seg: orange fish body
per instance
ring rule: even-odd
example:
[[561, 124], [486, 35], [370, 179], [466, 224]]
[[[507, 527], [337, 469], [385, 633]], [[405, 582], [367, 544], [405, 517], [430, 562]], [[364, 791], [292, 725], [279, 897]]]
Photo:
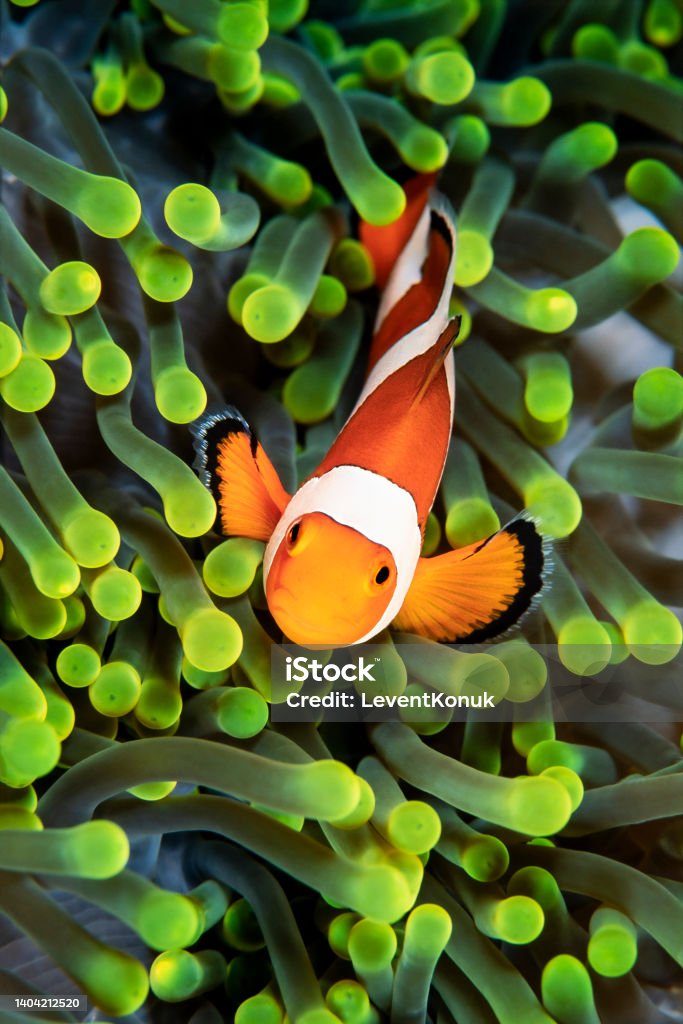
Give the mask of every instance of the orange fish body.
[[291, 497], [285, 492], [269, 459], [240, 415], [233, 410], [204, 418], [195, 430], [199, 470], [217, 497], [222, 532], [265, 540], [264, 583], [269, 609], [286, 637], [297, 644], [339, 646], [367, 641], [390, 624], [442, 641], [484, 640], [510, 627], [528, 607], [542, 584], [543, 546], [532, 522], [520, 517], [484, 542], [428, 559], [419, 557], [426, 523], [437, 493], [451, 437], [455, 392], [453, 346], [459, 323], [447, 319], [455, 259], [454, 217], [446, 199], [428, 189], [433, 180], [425, 177], [409, 182], [407, 211], [398, 223], [385, 228], [361, 227], [361, 237], [375, 258], [383, 290], [370, 351], [366, 381], [354, 409], [321, 464]]

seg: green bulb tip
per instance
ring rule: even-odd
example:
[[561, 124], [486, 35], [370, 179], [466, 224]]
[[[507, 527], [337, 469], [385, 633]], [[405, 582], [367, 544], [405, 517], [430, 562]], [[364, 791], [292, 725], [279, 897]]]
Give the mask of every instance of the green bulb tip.
[[[541, 985], [544, 1006], [558, 1019], [586, 1020], [596, 1019], [590, 975], [582, 962], [569, 954], [560, 954], [547, 962], [542, 972]], [[569, 1012], [572, 1017], [565, 1017]]]
[[176, 301], [184, 297], [191, 288], [193, 277], [192, 267], [183, 255], [174, 249], [160, 244], [154, 244], [145, 250], [141, 256], [135, 260], [135, 268], [141, 289], [151, 298], [162, 303]]
[[47, 311], [37, 307], [33, 307], [28, 310], [22, 326], [23, 334], [26, 345], [34, 354], [45, 359], [54, 360], [61, 358], [68, 351], [71, 344], [72, 336], [70, 324], [64, 315]]
[[226, 693], [222, 695], [217, 716], [220, 727], [225, 733], [239, 739], [246, 739], [258, 735], [265, 727], [268, 721], [269, 713], [268, 705], [262, 696], [257, 692], [247, 687], [234, 686], [228, 689]]
[[287, 208], [296, 207], [301, 205], [310, 199], [313, 191], [313, 182], [307, 169], [301, 165], [291, 162], [278, 160], [267, 179], [267, 187], [277, 201]]
[[42, 358], [31, 353], [24, 352], [20, 361], [7, 376], [0, 378], [0, 394], [9, 407], [20, 412], [37, 412], [49, 404], [56, 390], [56, 381], [53, 371]]
[[510, 82], [503, 91], [503, 104], [505, 112], [510, 123], [521, 126], [532, 126], [544, 119], [549, 112], [552, 104], [552, 95], [543, 82], [533, 77], [525, 76]]
[[422, 854], [427, 852], [435, 846], [441, 836], [441, 823], [437, 812], [429, 805], [421, 801], [410, 800], [399, 804], [391, 811], [387, 823], [387, 830], [391, 843], [398, 849], [409, 853]]
[[14, 788], [24, 787], [30, 784], [36, 779], [49, 773], [57, 764], [61, 751], [61, 745], [54, 729], [47, 721], [15, 717], [8, 722], [0, 735], [0, 765], [2, 772], [2, 781]]
[[187, 183], [176, 187], [167, 196], [164, 207], [164, 214], [167, 224], [175, 234], [188, 241], [200, 245], [210, 239], [220, 227], [221, 214], [219, 202], [213, 192], [201, 184]]
[[569, 329], [576, 319], [578, 311], [576, 300], [567, 292], [558, 288], [546, 288], [530, 292], [526, 304], [526, 315], [530, 326], [535, 329], [547, 333], [558, 333]]
[[120, 547], [120, 535], [115, 523], [105, 514], [97, 510], [88, 508], [80, 511], [69, 520], [63, 531], [64, 542], [69, 552], [80, 565], [91, 568], [104, 566], [114, 558]]
[[678, 263], [680, 254], [677, 242], [669, 233], [659, 228], [645, 228], [635, 230], [625, 238], [617, 250], [615, 258], [622, 272], [642, 282], [651, 284], [664, 280], [674, 271]]
[[575, 530], [581, 520], [582, 508], [580, 498], [572, 486], [565, 480], [559, 477], [547, 477], [543, 476], [528, 487], [524, 493], [525, 503], [531, 515], [539, 518], [541, 532], [555, 538], [564, 538]]
[[125, 86], [126, 102], [131, 109], [140, 112], [147, 112], [158, 106], [162, 100], [165, 92], [165, 86], [164, 79], [156, 71], [144, 64], [138, 64], [129, 68], [125, 76]]
[[85, 382], [90, 389], [96, 394], [104, 396], [118, 394], [126, 388], [132, 377], [132, 364], [126, 352], [107, 338], [88, 346], [82, 357], [82, 369]]
[[43, 554], [37, 562], [31, 564], [32, 577], [38, 589], [47, 597], [62, 599], [74, 593], [80, 582], [80, 572], [76, 563], [69, 555], [61, 550], [50, 554]]
[[552, 765], [544, 770], [540, 773], [545, 777], [553, 779], [561, 784], [567, 792], [570, 800], [572, 813], [577, 810], [583, 800], [584, 790], [583, 782], [578, 774], [570, 768], [563, 765]]
[[213, 672], [222, 670], [234, 664], [241, 652], [243, 643], [241, 630], [233, 618], [216, 608], [200, 608], [192, 613], [181, 626], [180, 634], [185, 654], [192, 665], [201, 670]]
[[377, 226], [383, 226], [394, 222], [403, 214], [406, 204], [406, 197], [402, 187], [381, 172], [377, 172], [375, 179], [370, 183], [364, 181], [362, 189], [353, 189], [353, 194], [348, 194], [351, 201], [362, 218], [372, 225]]
[[106, 717], [121, 717], [131, 712], [135, 707], [139, 699], [141, 690], [141, 681], [139, 673], [133, 666], [123, 661], [111, 661], [104, 665], [89, 689], [90, 700], [95, 710]]
[[591, 936], [588, 944], [587, 955], [589, 963], [595, 972], [604, 977], [614, 978], [623, 976], [629, 972], [635, 964], [637, 959], [637, 943], [636, 936], [629, 930], [618, 925], [606, 925], [597, 929]]
[[467, 844], [462, 856], [462, 867], [469, 876], [477, 881], [484, 882], [494, 881], [502, 877], [508, 869], [510, 857], [507, 848], [501, 840], [494, 836], [483, 835], [472, 839]]
[[4, 377], [11, 373], [18, 365], [21, 359], [22, 353], [21, 341], [17, 333], [7, 324], [0, 322], [0, 377]]
[[542, 932], [545, 921], [542, 907], [533, 899], [523, 895], [516, 895], [501, 900], [497, 903], [493, 916], [493, 923], [496, 936], [512, 944], [527, 944], [535, 940]]
[[487, 276], [493, 264], [494, 255], [492, 247], [488, 239], [476, 231], [464, 229], [458, 233], [456, 253], [455, 283], [462, 287], [469, 287], [477, 284]]
[[64, 683], [76, 687], [85, 687], [91, 685], [96, 679], [101, 667], [100, 656], [96, 650], [84, 643], [76, 642], [65, 647], [59, 654], [56, 661], [56, 670], [59, 677]]
[[572, 810], [570, 797], [564, 786], [556, 780], [544, 776], [518, 777], [511, 788], [507, 806], [510, 818], [510, 826], [531, 836], [545, 836], [552, 835], [561, 830], [567, 824]]
[[234, 2], [227, 5], [219, 12], [216, 22], [216, 34], [227, 45], [239, 50], [255, 50], [260, 48], [267, 39], [269, 30], [268, 21], [263, 10], [257, 4], [245, 2]]
[[97, 820], [84, 823], [66, 831], [62, 834], [68, 838], [68, 852], [73, 862], [74, 874], [80, 877], [94, 879], [106, 879], [115, 876], [126, 866], [129, 856], [129, 844], [127, 835], [119, 825], [107, 820]]
[[180, 949], [193, 944], [200, 929], [200, 913], [196, 905], [185, 896], [178, 893], [161, 890], [152, 890], [144, 895], [138, 909], [136, 923], [142, 940], [154, 950], [165, 951], [172, 949]]
[[203, 579], [207, 587], [218, 596], [229, 598], [245, 593], [253, 583], [257, 569], [262, 559], [264, 548], [263, 543], [245, 538], [231, 538], [217, 546], [206, 556], [202, 568]]
[[142, 597], [142, 592], [139, 582], [135, 576], [129, 572], [112, 565], [100, 573], [93, 582], [90, 592], [90, 598], [98, 614], [113, 621], [119, 621], [129, 618], [136, 612], [140, 605]]
[[588, 122], [578, 127], [572, 134], [575, 147], [575, 158], [584, 166], [591, 169], [597, 169], [610, 162], [617, 153], [618, 141], [616, 134], [609, 126], [600, 122]]
[[602, 625], [590, 615], [576, 615], [562, 624], [557, 636], [559, 657], [563, 664], [574, 674], [585, 676], [595, 675], [604, 669], [610, 660], [612, 646], [609, 635]]
[[155, 401], [162, 416], [171, 423], [186, 424], [200, 417], [206, 408], [207, 400], [206, 390], [199, 377], [185, 366], [170, 366], [161, 372], [156, 378], [154, 383]]
[[256, 340], [263, 343], [273, 343], [283, 340], [296, 327], [304, 312], [297, 298], [289, 289], [277, 284], [269, 284], [249, 294], [244, 304], [242, 311], [242, 323], [247, 333]]
[[683, 629], [680, 621], [671, 610], [653, 600], [645, 600], [630, 608], [625, 618], [620, 623], [628, 649], [636, 659], [646, 664], [665, 664], [672, 660], [680, 649], [683, 638]]
[[497, 531], [500, 526], [499, 518], [487, 500], [483, 498], [471, 497], [459, 501], [450, 507], [445, 524], [445, 531], [449, 544], [454, 548], [463, 547], [489, 536]]
[[88, 181], [79, 194], [74, 212], [94, 233], [106, 238], [120, 238], [129, 235], [139, 223], [142, 211], [141, 202], [136, 192], [128, 183], [116, 178], [91, 174]]
[[163, 495], [164, 514], [170, 528], [180, 536], [190, 538], [202, 536], [210, 530], [215, 520], [217, 511], [216, 504], [210, 492], [198, 480], [192, 479], [191, 485], [175, 489]]
[[441, 105], [452, 105], [460, 102], [466, 98], [472, 90], [475, 80], [474, 69], [467, 59], [455, 50], [448, 50], [419, 57], [409, 72], [408, 80], [418, 93], [434, 103]]

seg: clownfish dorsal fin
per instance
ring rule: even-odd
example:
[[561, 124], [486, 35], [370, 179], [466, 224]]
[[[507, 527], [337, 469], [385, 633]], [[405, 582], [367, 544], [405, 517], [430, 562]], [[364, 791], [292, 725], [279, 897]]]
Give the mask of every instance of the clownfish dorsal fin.
[[246, 421], [234, 407], [228, 407], [220, 412], [208, 414], [191, 427], [196, 454], [194, 467], [216, 499], [221, 532], [228, 536], [239, 536], [265, 541], [269, 539], [290, 498], [281, 483], [277, 472]]
[[485, 540], [433, 557], [420, 559], [412, 582], [403, 605], [393, 624], [398, 630], [414, 633], [438, 641], [454, 643], [480, 643], [504, 632], [515, 624], [532, 606], [543, 585], [546, 557], [544, 542], [532, 520], [522, 515]]
[[462, 319], [459, 315], [450, 320], [440, 335], [432, 350], [434, 357], [427, 369], [415, 395], [411, 402], [411, 407], [417, 405], [422, 399], [444, 364], [456, 341], [459, 334]]

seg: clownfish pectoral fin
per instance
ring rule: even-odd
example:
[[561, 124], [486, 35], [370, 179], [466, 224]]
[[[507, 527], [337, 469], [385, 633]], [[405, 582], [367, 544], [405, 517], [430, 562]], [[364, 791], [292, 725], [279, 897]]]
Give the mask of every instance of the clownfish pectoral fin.
[[266, 453], [239, 412], [231, 406], [221, 412], [209, 414], [191, 428], [197, 455], [194, 465], [203, 481], [214, 495], [218, 506], [221, 533], [230, 536], [238, 536], [267, 541], [290, 499]]
[[433, 349], [434, 358], [428, 367], [415, 395], [411, 402], [411, 406], [417, 405], [422, 399], [444, 364], [458, 337], [461, 325], [462, 316], [456, 316], [450, 320], [440, 335]]
[[434, 640], [453, 643], [482, 642], [502, 633], [515, 624], [530, 607], [542, 587], [545, 556], [543, 540], [531, 520], [522, 516], [515, 519], [486, 540], [434, 557], [420, 559], [405, 601], [393, 625], [398, 629], [418, 634]]
[[359, 238], [371, 255], [375, 271], [375, 281], [379, 288], [383, 288], [393, 268], [395, 262], [410, 238], [426, 206], [430, 189], [435, 185], [438, 175], [434, 172], [414, 176], [403, 186], [407, 201], [405, 210], [399, 218], [391, 224], [380, 226], [372, 225], [365, 221], [361, 221], [359, 227]]

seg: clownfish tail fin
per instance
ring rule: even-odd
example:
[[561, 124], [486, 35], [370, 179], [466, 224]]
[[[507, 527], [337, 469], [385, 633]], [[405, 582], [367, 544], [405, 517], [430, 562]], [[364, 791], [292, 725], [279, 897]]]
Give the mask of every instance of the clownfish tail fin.
[[406, 196], [406, 208], [398, 219], [390, 224], [382, 226], [372, 225], [365, 221], [361, 221], [359, 227], [359, 238], [370, 254], [375, 270], [375, 278], [377, 286], [383, 289], [396, 260], [413, 233], [427, 203], [430, 191], [436, 183], [438, 175], [434, 172], [413, 176], [403, 185]]
[[[406, 212], [392, 225], [369, 229], [374, 239], [373, 258], [385, 260], [386, 275], [378, 274], [378, 283], [383, 284], [368, 361], [368, 374], [393, 346], [406, 340], [404, 347], [412, 356], [424, 351], [423, 345], [426, 338], [435, 347], [434, 358], [438, 355], [439, 337], [447, 322], [455, 262], [455, 217], [449, 201], [431, 187], [425, 189], [424, 178], [432, 185], [434, 174], [410, 180], [405, 188], [407, 193], [415, 183], [421, 183], [421, 188], [410, 198]], [[360, 239], [367, 243], [365, 226], [361, 225]]]
[[489, 538], [439, 556], [420, 559], [414, 578], [405, 601], [394, 624], [397, 628], [444, 642], [459, 643], [480, 643], [502, 634], [517, 624], [537, 603], [548, 574], [550, 564], [548, 544], [539, 532], [533, 518], [523, 513]]
[[229, 406], [219, 411], [209, 412], [190, 427], [196, 456], [193, 466], [203, 483], [211, 490], [218, 506], [220, 529], [227, 536], [240, 536], [267, 541], [290, 498], [282, 485], [275, 469], [247, 422], [235, 407]]

